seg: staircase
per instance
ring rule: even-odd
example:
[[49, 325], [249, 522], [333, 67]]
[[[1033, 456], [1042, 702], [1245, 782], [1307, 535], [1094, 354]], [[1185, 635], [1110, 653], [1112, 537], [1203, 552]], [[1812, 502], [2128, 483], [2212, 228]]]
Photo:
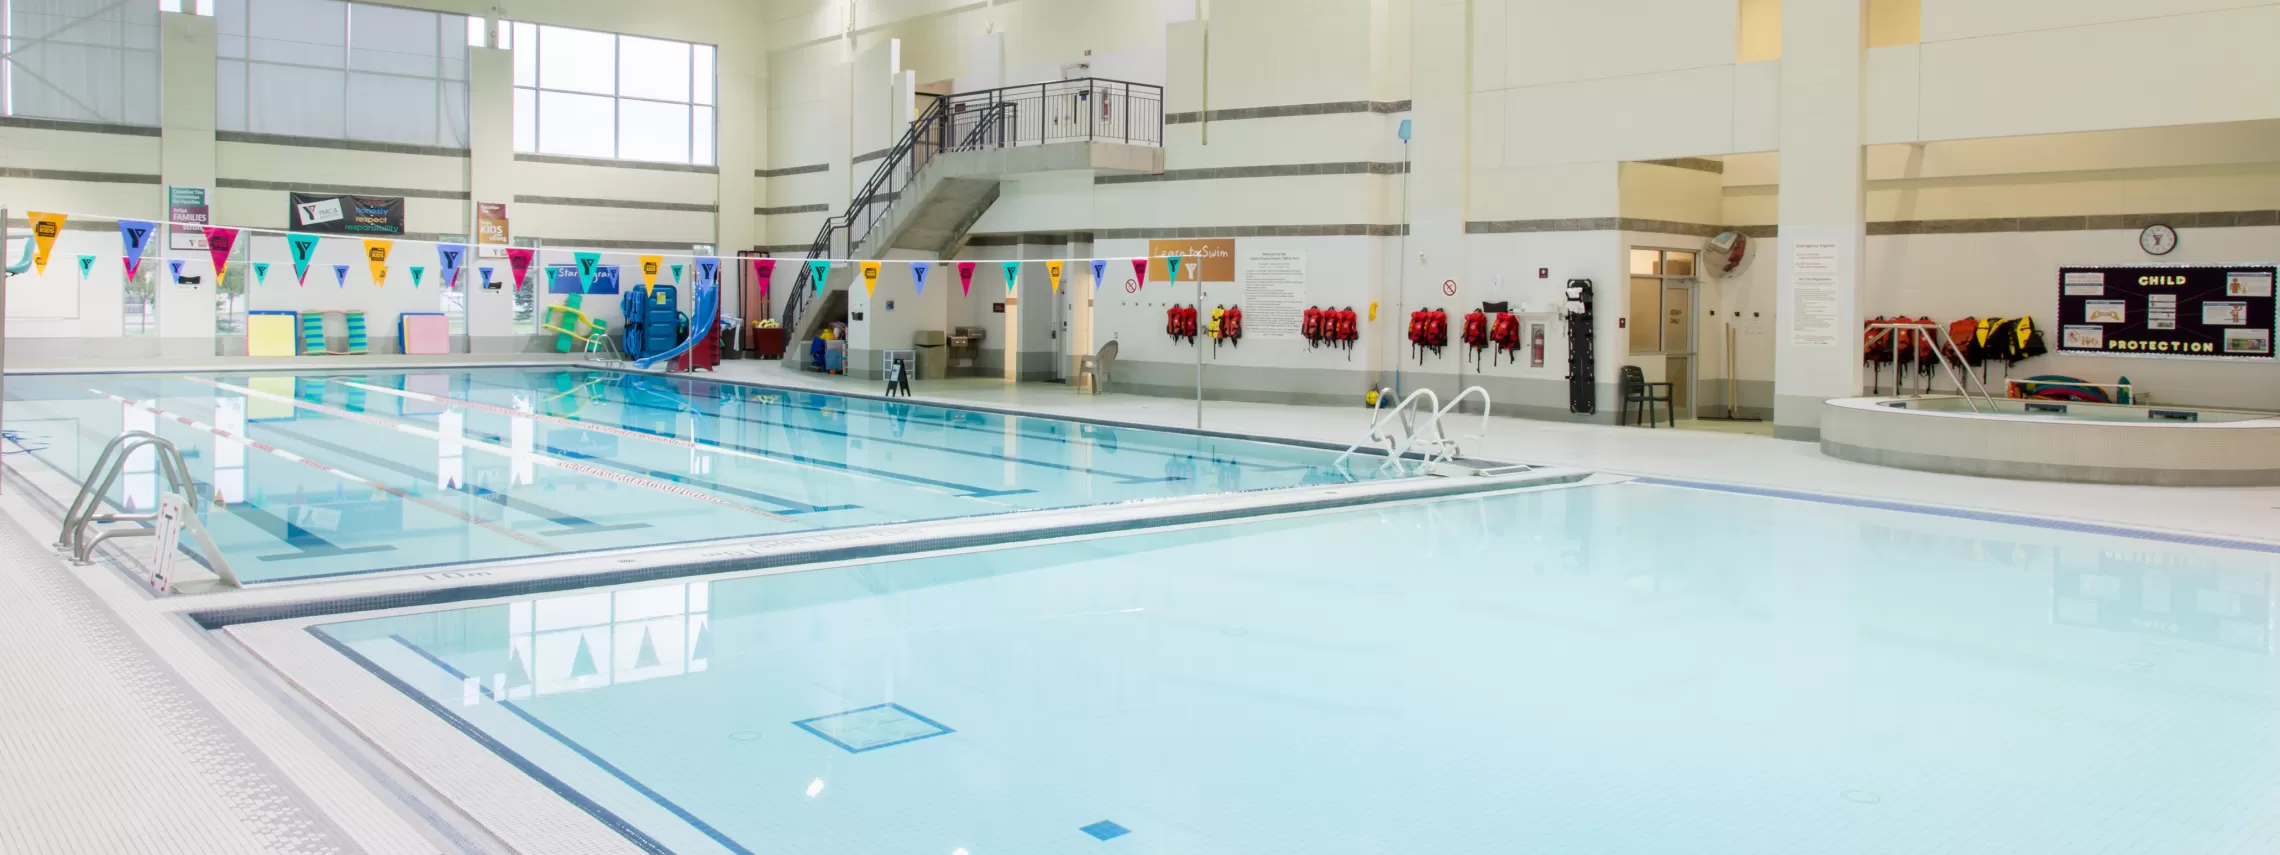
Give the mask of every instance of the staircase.
[[[1161, 87], [1091, 78], [968, 92], [936, 99], [912, 124], [843, 213], [826, 220], [805, 258], [876, 258], [891, 250], [913, 250], [947, 258], [964, 245], [968, 231], [998, 198], [1002, 180], [1015, 175], [1059, 171], [1160, 174], [1163, 170], [1163, 104]], [[823, 315], [812, 310], [819, 292], [834, 290], [828, 281], [818, 289], [808, 265], [801, 263], [780, 319], [794, 343], [814, 338]]]

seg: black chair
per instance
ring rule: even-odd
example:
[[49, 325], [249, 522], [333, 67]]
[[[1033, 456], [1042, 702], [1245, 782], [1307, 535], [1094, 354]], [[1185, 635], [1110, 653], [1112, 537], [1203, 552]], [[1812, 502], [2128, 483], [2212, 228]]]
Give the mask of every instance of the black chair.
[[[1672, 384], [1667, 382], [1646, 382], [1641, 368], [1634, 366], [1622, 366], [1621, 377], [1624, 408], [1618, 423], [1643, 424], [1651, 428], [1657, 427], [1660, 420], [1655, 414], [1655, 403], [1663, 404], [1663, 411], [1669, 415], [1670, 423], [1675, 429], [1675, 411], [1671, 406]], [[1638, 405], [1640, 420], [1631, 420], [1633, 404]]]

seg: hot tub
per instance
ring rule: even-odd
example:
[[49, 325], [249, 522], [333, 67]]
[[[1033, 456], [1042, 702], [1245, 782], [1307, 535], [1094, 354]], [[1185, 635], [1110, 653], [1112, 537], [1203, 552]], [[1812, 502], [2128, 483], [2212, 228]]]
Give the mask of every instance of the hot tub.
[[2077, 482], [2177, 486], [2280, 486], [2280, 414], [2188, 407], [2115, 405], [2007, 399], [1979, 403], [1978, 413], [1964, 398], [1951, 395], [1838, 399], [1826, 402], [1820, 443], [1824, 453], [1845, 460], [1919, 470], [1997, 477]]

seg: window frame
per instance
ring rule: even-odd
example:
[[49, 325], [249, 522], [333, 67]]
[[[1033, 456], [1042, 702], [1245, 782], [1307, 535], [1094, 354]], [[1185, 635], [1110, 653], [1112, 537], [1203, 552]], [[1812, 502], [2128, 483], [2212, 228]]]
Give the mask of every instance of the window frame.
[[[241, 66], [242, 127], [219, 130], [402, 145], [403, 140], [381, 140], [352, 134], [346, 105], [356, 102], [349, 95], [358, 75], [431, 83], [434, 88], [436, 135], [415, 145], [453, 149], [469, 148], [472, 139], [473, 63], [469, 45], [461, 48], [457, 78], [452, 77], [449, 48], [463, 43], [464, 39], [445, 19], [458, 16], [464, 20], [479, 20], [481, 16], [358, 0], [338, 0], [343, 7], [339, 66], [254, 58], [255, 0], [242, 0], [243, 34], [217, 34], [218, 39], [239, 39], [243, 46], [240, 56], [225, 56], [217, 44], [216, 58], [217, 76], [222, 63], [235, 62]], [[340, 134], [313, 136], [256, 130], [254, 119], [254, 71], [255, 65], [340, 73], [343, 116]], [[435, 16], [437, 25], [433, 73], [424, 75], [386, 70], [360, 69], [356, 67], [355, 11], [359, 5]], [[455, 83], [463, 92], [463, 112], [455, 118], [451, 96]], [[220, 125], [221, 98], [216, 98], [216, 125]]]
[[[515, 153], [545, 156], [567, 156], [630, 162], [712, 167], [718, 167], [718, 45], [520, 21], [508, 23], [510, 52], [530, 51], [531, 83], [527, 86], [515, 79], [510, 85], [515, 92], [530, 92], [531, 148], [524, 149], [517, 139]], [[610, 156], [599, 158], [589, 155], [566, 155], [546, 150], [543, 115], [546, 92], [589, 97], [602, 97], [610, 99]], [[606, 94], [545, 86], [544, 48], [547, 30], [564, 30], [609, 36], [613, 59], [610, 92]], [[623, 42], [627, 37], [687, 46], [689, 91], [687, 100], [676, 101], [623, 94]], [[654, 160], [626, 157], [623, 135], [623, 105], [626, 100], [686, 109], [686, 157], [679, 160]], [[700, 54], [712, 62], [711, 73], [703, 76], [704, 90], [699, 87]], [[704, 141], [700, 142], [698, 110], [711, 111], [710, 121], [704, 122]], [[510, 118], [517, 129], [525, 123], [521, 115]], [[521, 98], [511, 99], [519, 111]], [[708, 156], [699, 159], [700, 150]]]

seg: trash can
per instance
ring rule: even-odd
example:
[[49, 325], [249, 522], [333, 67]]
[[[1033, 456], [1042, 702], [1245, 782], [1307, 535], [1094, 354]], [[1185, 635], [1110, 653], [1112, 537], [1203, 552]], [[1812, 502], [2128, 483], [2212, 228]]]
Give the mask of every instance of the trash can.
[[945, 332], [938, 330], [919, 330], [914, 335], [914, 346], [916, 350], [915, 378], [921, 380], [937, 380], [947, 377], [948, 363]]

